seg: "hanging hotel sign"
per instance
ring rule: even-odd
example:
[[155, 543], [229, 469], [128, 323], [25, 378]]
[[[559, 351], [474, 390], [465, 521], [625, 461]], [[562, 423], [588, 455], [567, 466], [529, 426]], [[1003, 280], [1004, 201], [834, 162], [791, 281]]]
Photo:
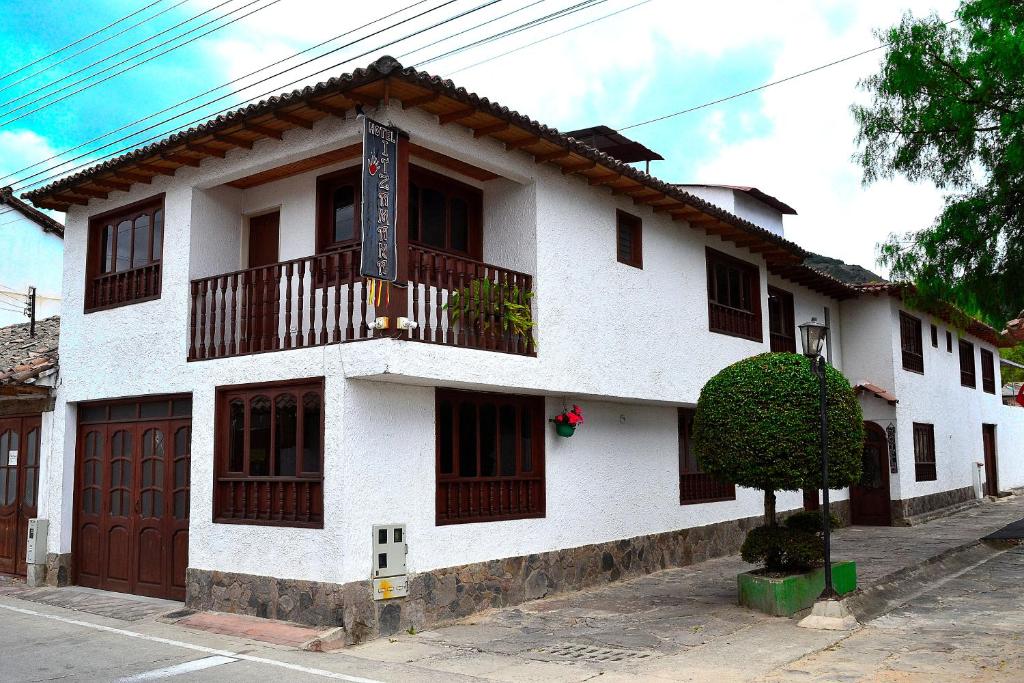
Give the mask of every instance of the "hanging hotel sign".
[[395, 282], [397, 278], [397, 243], [396, 235], [397, 213], [397, 186], [398, 130], [363, 116], [363, 141], [361, 227], [362, 235], [361, 276], [387, 282]]

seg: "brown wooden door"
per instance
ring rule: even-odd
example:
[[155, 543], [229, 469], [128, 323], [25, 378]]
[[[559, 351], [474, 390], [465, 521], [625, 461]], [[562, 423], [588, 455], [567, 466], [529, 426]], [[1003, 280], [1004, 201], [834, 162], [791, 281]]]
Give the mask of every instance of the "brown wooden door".
[[863, 467], [860, 481], [851, 487], [850, 491], [852, 524], [860, 525], [891, 525], [891, 507], [890, 494], [888, 445], [885, 433], [879, 426], [871, 422], [865, 422], [866, 434], [862, 458]]
[[252, 268], [275, 264], [279, 261], [279, 232], [280, 214], [278, 210], [270, 213], [254, 216], [249, 219], [248, 267]]
[[77, 528], [75, 539], [76, 577], [78, 584], [109, 590], [165, 598], [184, 599], [187, 552], [190, 434], [190, 419], [84, 425], [80, 429], [76, 498]]
[[989, 424], [982, 424], [983, 435], [984, 463], [986, 477], [985, 488], [986, 495], [997, 496], [999, 492], [996, 448], [995, 431], [995, 425]]
[[26, 560], [27, 523], [37, 512], [39, 459], [40, 455], [41, 416], [31, 416], [0, 419], [0, 573], [25, 575], [27, 569]]

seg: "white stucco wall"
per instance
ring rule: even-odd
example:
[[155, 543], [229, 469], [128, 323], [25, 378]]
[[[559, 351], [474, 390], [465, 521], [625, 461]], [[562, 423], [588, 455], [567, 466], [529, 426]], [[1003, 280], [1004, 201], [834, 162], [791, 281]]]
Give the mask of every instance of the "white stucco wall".
[[[0, 316], [0, 327], [29, 321], [20, 311], [27, 303], [27, 294], [30, 286], [36, 287], [36, 318], [41, 319], [58, 314], [60, 305], [64, 241], [57, 235], [46, 232], [37, 224], [19, 212], [6, 206], [0, 206], [0, 243], [3, 247], [3, 257], [0, 261]], [[10, 308], [20, 309], [13, 312]]]

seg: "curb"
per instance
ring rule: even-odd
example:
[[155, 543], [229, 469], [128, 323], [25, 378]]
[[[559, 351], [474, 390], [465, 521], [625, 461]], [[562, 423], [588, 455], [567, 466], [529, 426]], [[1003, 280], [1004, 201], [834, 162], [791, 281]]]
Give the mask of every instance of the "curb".
[[862, 623], [879, 617], [908, 602], [925, 591], [940, 585], [948, 580], [1005, 552], [1016, 544], [1009, 542], [980, 541], [976, 540], [946, 550], [912, 567], [905, 567], [885, 576], [861, 591], [843, 601], [846, 606]]

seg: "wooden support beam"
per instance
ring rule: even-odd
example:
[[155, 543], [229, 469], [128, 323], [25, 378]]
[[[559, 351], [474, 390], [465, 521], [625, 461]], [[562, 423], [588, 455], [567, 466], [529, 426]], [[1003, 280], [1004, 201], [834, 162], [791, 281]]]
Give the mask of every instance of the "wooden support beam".
[[226, 151], [216, 147], [201, 143], [186, 143], [186, 149], [200, 153], [221, 158], [225, 158], [226, 154]]
[[218, 141], [230, 144], [250, 150], [253, 149], [254, 141], [249, 139], [237, 137], [232, 135], [227, 134], [213, 133], [213, 138]]
[[636, 205], [647, 204], [660, 199], [664, 198], [663, 193], [658, 192], [654, 192], [632, 196], [633, 202]]
[[627, 195], [633, 197], [631, 193], [643, 189], [643, 185], [636, 183], [636, 184], [623, 187], [611, 187], [614, 196], [623, 195]]
[[74, 189], [74, 192], [92, 198], [107, 199], [109, 194], [107, 191], [95, 190], [79, 186]]
[[184, 165], [195, 167], [199, 167], [201, 160], [178, 153], [165, 153], [160, 155], [163, 159]]
[[594, 161], [591, 161], [581, 166], [567, 167], [562, 167], [562, 173], [565, 175], [580, 173], [594, 168], [598, 164]]
[[611, 173], [600, 176], [590, 177], [587, 182], [592, 186], [596, 186], [605, 185], [621, 178], [622, 176], [617, 173]]
[[332, 115], [341, 118], [345, 118], [349, 109], [343, 107], [339, 107], [321, 101], [307, 100], [305, 104], [312, 109]]
[[284, 132], [280, 130], [259, 124], [249, 123], [244, 123], [243, 127], [254, 132], [282, 141]]
[[102, 187], [113, 190], [126, 191], [130, 189], [131, 185], [127, 183], [121, 183], [111, 179], [104, 178], [99, 180], [92, 180], [93, 184]]
[[353, 91], [349, 91], [343, 95], [347, 98], [363, 105], [376, 108], [379, 104], [381, 99], [379, 96], [366, 94]]
[[295, 125], [308, 129], [312, 129], [314, 122], [287, 112], [273, 112], [273, 117], [279, 120]]
[[533, 155], [536, 162], [541, 163], [547, 162], [567, 157], [573, 153], [569, 150], [556, 150], [550, 152], [542, 153]]
[[154, 174], [173, 176], [177, 169], [174, 169], [147, 163], [138, 163], [134, 165], [138, 168]]
[[504, 143], [507, 151], [524, 148], [539, 143], [542, 139], [538, 136], [531, 136], [529, 137]]
[[65, 193], [59, 193], [53, 196], [56, 198], [69, 204], [76, 204], [84, 206], [88, 206], [88, 199], [77, 197], [71, 196]]
[[152, 176], [146, 176], [128, 171], [117, 170], [112, 172], [115, 177], [119, 177], [134, 183], [140, 182], [146, 184], [150, 184], [152, 181]]
[[477, 107], [468, 106], [453, 112], [442, 114], [438, 114], [438, 121], [440, 125], [445, 125], [452, 122], [467, 118], [477, 113]]
[[479, 138], [506, 130], [511, 127], [511, 124], [504, 122], [500, 122], [495, 124], [475, 129], [473, 133], [475, 138]]
[[427, 94], [410, 97], [402, 100], [402, 108], [407, 109], [419, 106], [436, 101], [440, 97], [440, 93], [432, 92]]

